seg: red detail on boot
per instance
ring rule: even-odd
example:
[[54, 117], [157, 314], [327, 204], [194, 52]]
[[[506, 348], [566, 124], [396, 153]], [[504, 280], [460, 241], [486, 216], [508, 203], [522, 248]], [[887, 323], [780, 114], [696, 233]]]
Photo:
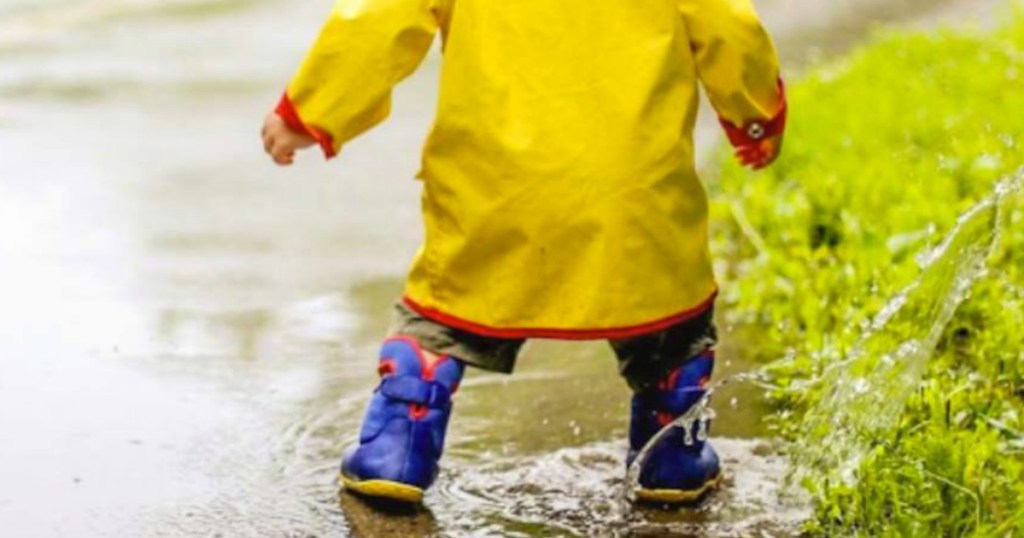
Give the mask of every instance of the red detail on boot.
[[385, 377], [394, 374], [396, 368], [393, 359], [384, 359], [379, 365], [377, 370], [380, 377]]
[[426, 381], [432, 381], [434, 378], [434, 372], [437, 366], [449, 358], [448, 356], [442, 356], [438, 355], [438, 359], [432, 363], [427, 357], [417, 339], [408, 336], [400, 335], [385, 339], [385, 342], [398, 340], [405, 342], [412, 346], [421, 365], [422, 379]]
[[426, 417], [429, 409], [426, 405], [418, 404], [410, 404], [410, 418], [414, 420], [421, 420]]
[[658, 412], [656, 415], [656, 419], [658, 423], [661, 427], [665, 427], [676, 418], [670, 413], [666, 412]]
[[667, 391], [675, 389], [675, 386], [682, 371], [682, 367], [679, 367], [671, 372], [663, 379], [658, 383], [658, 388], [662, 390]]
[[[422, 373], [421, 378], [425, 381], [433, 381], [436, 368], [445, 361], [454, 358], [450, 356], [440, 355], [436, 355], [437, 359], [431, 362], [417, 340], [409, 336], [401, 335], [386, 338], [384, 342], [398, 340], [408, 343], [413, 348], [420, 363]], [[410, 418], [414, 420], [421, 420], [426, 417], [429, 410], [427, 406], [420, 404], [409, 404], [410, 414]], [[458, 388], [458, 382], [452, 388], [450, 392], [453, 396]], [[383, 361], [379, 369], [384, 367], [390, 360]], [[394, 366], [392, 361], [390, 373], [394, 371]]]

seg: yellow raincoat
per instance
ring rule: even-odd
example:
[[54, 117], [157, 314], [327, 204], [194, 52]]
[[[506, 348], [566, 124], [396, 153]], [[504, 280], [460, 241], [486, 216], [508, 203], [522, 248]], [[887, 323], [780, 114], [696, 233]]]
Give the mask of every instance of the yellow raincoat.
[[291, 127], [314, 135], [328, 155], [389, 115], [391, 88], [417, 67], [440, 29], [444, 53], [437, 118], [423, 152], [421, 173], [426, 236], [407, 281], [405, 303], [430, 319], [480, 334], [499, 337], [618, 338], [661, 330], [710, 306], [716, 291], [708, 249], [706, 193], [694, 170], [693, 136], [700, 79], [731, 136], [759, 138], [784, 109], [775, 50], [748, 0], [338, 0], [323, 30], [277, 109]]

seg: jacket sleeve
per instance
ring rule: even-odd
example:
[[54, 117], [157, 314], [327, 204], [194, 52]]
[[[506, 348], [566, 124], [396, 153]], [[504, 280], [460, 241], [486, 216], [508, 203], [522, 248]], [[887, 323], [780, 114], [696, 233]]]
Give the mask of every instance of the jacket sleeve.
[[762, 25], [750, 0], [679, 0], [685, 24], [689, 33], [698, 75], [733, 146], [744, 146], [781, 133], [785, 130], [786, 100], [777, 56], [773, 42]]
[[385, 119], [390, 111], [392, 88], [411, 73], [420, 63], [431, 46], [438, 24], [432, 0], [336, 0], [331, 13], [320, 34], [279, 102], [276, 111], [293, 130], [306, 133], [316, 139], [328, 159], [337, 154], [343, 144]]

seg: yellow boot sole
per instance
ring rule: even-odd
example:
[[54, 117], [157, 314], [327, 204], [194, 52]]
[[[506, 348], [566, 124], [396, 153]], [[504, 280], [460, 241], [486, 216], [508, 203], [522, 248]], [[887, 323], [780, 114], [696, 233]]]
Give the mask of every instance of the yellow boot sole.
[[339, 479], [340, 485], [347, 490], [364, 496], [410, 503], [421, 503], [424, 491], [417, 487], [397, 482], [385, 480], [355, 480], [340, 474]]
[[693, 503], [699, 500], [711, 490], [717, 487], [721, 482], [723, 478], [723, 473], [721, 472], [698, 489], [690, 490], [668, 489], [646, 489], [642, 488], [637, 490], [636, 497], [638, 501], [650, 503], [679, 504]]

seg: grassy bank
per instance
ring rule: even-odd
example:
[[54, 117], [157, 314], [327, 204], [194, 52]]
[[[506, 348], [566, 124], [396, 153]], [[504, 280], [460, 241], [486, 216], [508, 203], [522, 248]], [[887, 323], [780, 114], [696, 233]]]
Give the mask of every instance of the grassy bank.
[[[853, 369], [844, 377], [829, 379], [828, 367], [851, 356], [881, 310], [900, 291], [923, 277], [918, 255], [938, 245], [965, 210], [992, 193], [995, 184], [1024, 165], [1024, 16], [1019, 12], [1003, 29], [990, 35], [944, 34], [885, 36], [841, 62], [820, 68], [791, 88], [791, 125], [783, 159], [768, 172], [747, 173], [728, 160], [713, 191], [715, 219], [714, 238], [718, 256], [731, 262], [718, 270], [726, 281], [723, 297], [732, 322], [766, 327], [769, 333], [755, 352], [773, 364], [774, 399], [780, 408], [773, 425], [798, 448], [836, 442], [829, 428], [807, 428], [809, 410], [819, 409], [844, 382], [854, 383], [871, 374]], [[853, 401], [843, 411], [849, 420], [835, 428], [873, 427], [843, 433], [868, 448], [841, 473], [835, 462], [801, 459], [803, 485], [816, 497], [818, 512], [809, 528], [819, 535], [900, 536], [1024, 536], [1024, 204], [1020, 195], [1008, 198], [1000, 216], [1004, 228], [988, 261], [988, 268], [944, 330], [936, 348], [911, 387], [897, 386], [908, 378], [891, 379], [867, 389], [900, 400], [893, 417], [870, 417], [886, 409]], [[892, 366], [875, 345], [856, 368]]]

